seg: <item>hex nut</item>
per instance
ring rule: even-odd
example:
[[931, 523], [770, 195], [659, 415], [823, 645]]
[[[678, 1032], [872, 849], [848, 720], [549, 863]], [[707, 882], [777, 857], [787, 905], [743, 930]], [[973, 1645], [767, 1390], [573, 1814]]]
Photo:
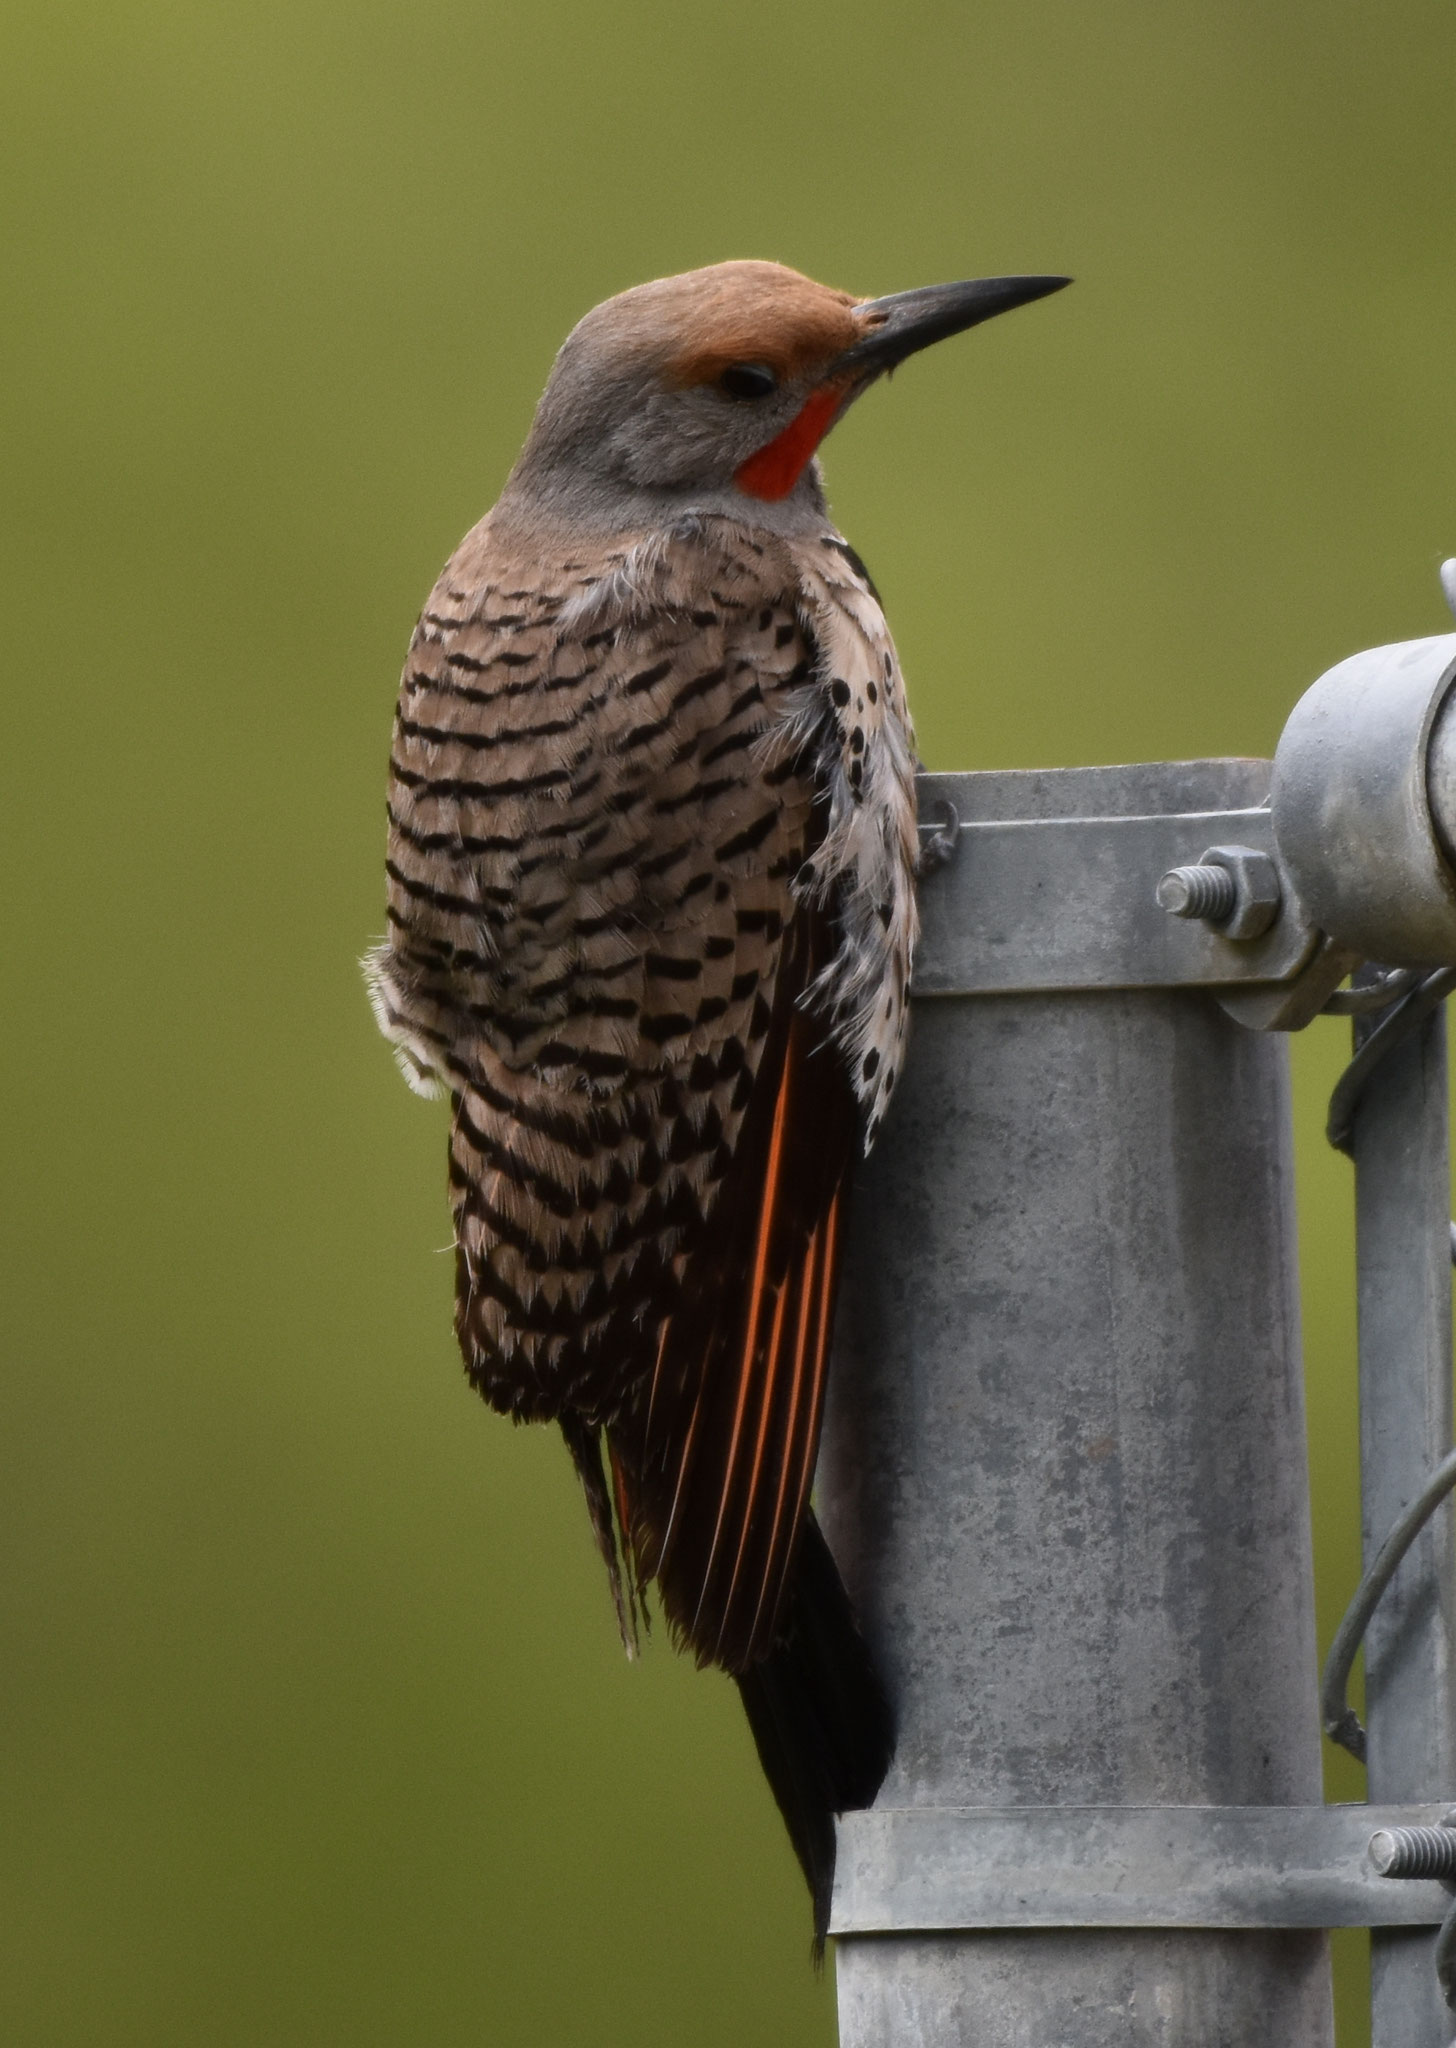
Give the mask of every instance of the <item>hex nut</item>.
[[1224, 867], [1233, 877], [1236, 893], [1233, 911], [1216, 927], [1224, 937], [1237, 941], [1246, 941], [1260, 937], [1272, 927], [1278, 917], [1282, 900], [1282, 891], [1278, 869], [1270, 856], [1254, 849], [1235, 845], [1209, 848], [1201, 857], [1201, 864]]

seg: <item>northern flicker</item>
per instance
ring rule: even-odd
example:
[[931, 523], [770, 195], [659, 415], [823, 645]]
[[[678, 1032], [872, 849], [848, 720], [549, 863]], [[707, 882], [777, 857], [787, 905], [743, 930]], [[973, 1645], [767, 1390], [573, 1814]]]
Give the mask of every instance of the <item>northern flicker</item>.
[[873, 1141], [902, 1064], [917, 921], [913, 735], [895, 649], [869, 575], [828, 518], [815, 448], [866, 386], [921, 347], [1060, 288], [1065, 278], [1011, 276], [856, 300], [774, 263], [736, 261], [641, 285], [590, 311], [565, 341], [504, 494], [448, 562], [415, 629], [399, 693], [389, 788], [388, 935], [365, 963], [375, 1012], [412, 1087], [450, 1098], [449, 1182], [456, 1237], [456, 1329], [469, 1378], [492, 1406], [517, 1419], [556, 1421], [578, 1469], [629, 1649], [651, 1583], [676, 1642], [737, 1678], [763, 1762], [813, 1893], [817, 1937], [827, 1924], [836, 1813], [873, 1800], [893, 1747], [889, 1709], [810, 1503], [852, 1167]]

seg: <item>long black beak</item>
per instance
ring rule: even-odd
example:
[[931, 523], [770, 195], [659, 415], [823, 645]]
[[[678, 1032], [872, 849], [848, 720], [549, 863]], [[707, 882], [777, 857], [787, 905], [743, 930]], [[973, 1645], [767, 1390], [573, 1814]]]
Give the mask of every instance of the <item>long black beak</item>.
[[922, 348], [1010, 310], [1056, 292], [1072, 281], [1063, 276], [1013, 276], [965, 281], [905, 291], [867, 302], [857, 309], [861, 317], [878, 322], [869, 332], [834, 361], [828, 374], [872, 375], [892, 368]]

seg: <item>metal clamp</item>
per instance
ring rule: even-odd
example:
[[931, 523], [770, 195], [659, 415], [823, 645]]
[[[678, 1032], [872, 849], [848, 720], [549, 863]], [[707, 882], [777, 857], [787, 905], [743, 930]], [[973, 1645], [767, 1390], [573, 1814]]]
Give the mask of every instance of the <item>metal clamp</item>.
[[878, 1809], [846, 1814], [840, 1821], [831, 1932], [837, 1936], [970, 1929], [1408, 1927], [1442, 1925], [1452, 1904], [1443, 1883], [1420, 1875], [1392, 1884], [1371, 1857], [1372, 1837], [1439, 1827], [1448, 1808], [1430, 1806], [943, 1808]]
[[[1161, 813], [1134, 808], [1147, 798], [1129, 769], [1039, 771], [1016, 778], [992, 774], [923, 775], [916, 781], [920, 815], [945, 820], [938, 830], [922, 832], [920, 908], [923, 928], [912, 993], [924, 997], [1195, 987], [1232, 992], [1293, 984], [1320, 949], [1321, 935], [1280, 883], [1271, 813], [1256, 796], [1267, 765], [1232, 761], [1181, 765], [1188, 782], [1188, 809]], [[1236, 893], [1226, 924], [1166, 914], [1153, 895], [1158, 876], [1215, 862]], [[1024, 785], [1024, 814], [990, 813], [1012, 779]], [[1330, 980], [1313, 1003], [1316, 1010], [1335, 983]], [[1336, 981], [1355, 963], [1346, 955]]]

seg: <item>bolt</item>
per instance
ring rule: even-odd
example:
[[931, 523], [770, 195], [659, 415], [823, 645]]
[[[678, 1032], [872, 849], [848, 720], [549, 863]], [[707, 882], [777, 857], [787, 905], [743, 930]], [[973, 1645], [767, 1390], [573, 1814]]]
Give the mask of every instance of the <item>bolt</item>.
[[1279, 872], [1269, 855], [1244, 846], [1219, 846], [1207, 849], [1197, 864], [1175, 868], [1164, 875], [1157, 888], [1157, 901], [1167, 913], [1185, 918], [1198, 918], [1218, 928], [1222, 936], [1238, 942], [1261, 937], [1277, 920], [1282, 899]]
[[1237, 892], [1233, 875], [1222, 865], [1198, 864], [1175, 868], [1164, 875], [1158, 885], [1156, 893], [1158, 903], [1167, 913], [1183, 918], [1196, 918], [1218, 923], [1230, 916], [1235, 908]]
[[1378, 1874], [1393, 1878], [1456, 1878], [1456, 1831], [1448, 1827], [1413, 1826], [1382, 1829], [1371, 1835], [1368, 1851], [1371, 1864]]

